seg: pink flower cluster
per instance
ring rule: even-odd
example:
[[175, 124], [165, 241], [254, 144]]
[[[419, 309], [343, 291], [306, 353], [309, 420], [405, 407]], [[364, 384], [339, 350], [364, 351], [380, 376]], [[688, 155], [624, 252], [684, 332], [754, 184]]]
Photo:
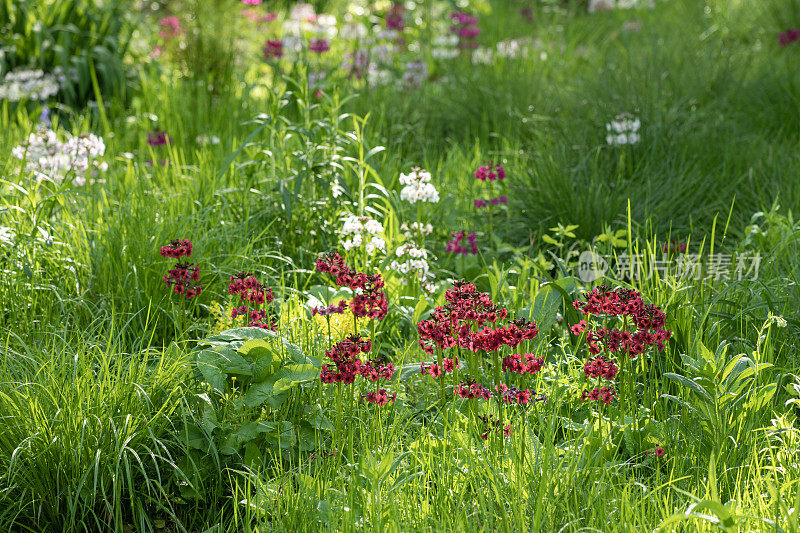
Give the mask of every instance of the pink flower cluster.
[[318, 54], [321, 54], [330, 50], [330, 46], [327, 40], [319, 38], [315, 38], [310, 40], [309, 45], [309, 50], [314, 52]]
[[477, 48], [478, 44], [476, 39], [482, 30], [478, 27], [478, 18], [462, 12], [455, 12], [450, 15], [453, 24], [450, 28], [450, 33], [458, 36], [459, 40], [458, 45], [459, 48], [470, 49]]
[[[184, 295], [188, 301], [201, 293], [203, 288], [202, 285], [196, 285], [193, 283], [199, 281], [199, 268], [190, 263], [185, 263], [177, 262], [172, 269], [169, 269], [163, 278], [163, 282], [171, 287], [175, 294]], [[167, 245], [160, 248], [160, 254], [162, 257], [178, 259], [182, 257], [189, 257], [193, 252], [193, 244], [187, 239], [173, 240]]]
[[503, 166], [492, 162], [488, 162], [480, 166], [474, 173], [475, 178], [481, 181], [497, 181], [502, 180], [506, 177], [505, 171]]
[[279, 39], [274, 40], [267, 40], [264, 45], [262, 52], [264, 59], [268, 61], [281, 58], [283, 55], [283, 42]]
[[154, 147], [172, 144], [172, 138], [167, 134], [166, 130], [159, 130], [157, 129], [147, 133], [147, 144]]
[[405, 27], [405, 8], [402, 2], [394, 2], [388, 10], [386, 14], [386, 18], [385, 20], [387, 28], [402, 32]]
[[[275, 299], [271, 289], [267, 289], [256, 279], [252, 273], [240, 272], [230, 276], [230, 281], [227, 293], [240, 296], [240, 301], [245, 304], [234, 309], [231, 314], [232, 319], [238, 316], [248, 316], [249, 320], [248, 326], [273, 330], [277, 329], [277, 320], [265, 309], [259, 309], [259, 306], [272, 303]], [[247, 304], [253, 305], [254, 309], [248, 309]]]
[[264, 14], [258, 10], [252, 9], [242, 9], [241, 15], [249, 20], [254, 23], [261, 24], [265, 24], [277, 18], [277, 14], [272, 12]]
[[787, 46], [795, 42], [800, 42], [800, 29], [796, 28], [791, 28], [784, 32], [779, 33], [779, 42], [781, 46]]
[[490, 205], [495, 206], [501, 204], [507, 204], [507, 196], [503, 195], [489, 200], [477, 199], [474, 202], [474, 206], [477, 208], [484, 208]]
[[468, 351], [494, 351], [504, 345], [513, 348], [523, 341], [535, 338], [538, 333], [538, 329], [535, 324], [524, 319], [509, 320], [505, 326], [498, 323], [508, 318], [508, 311], [504, 308], [495, 305], [487, 293], [478, 292], [474, 285], [465, 281], [456, 281], [453, 288], [447, 290], [445, 294], [446, 305], [436, 308], [430, 320], [425, 320], [418, 323], [419, 342], [424, 351], [433, 354], [434, 348], [445, 349], [457, 346]]
[[366, 317], [379, 320], [383, 319], [388, 312], [388, 301], [383, 290], [384, 282], [381, 274], [374, 274], [358, 273], [347, 266], [343, 258], [338, 253], [331, 253], [318, 259], [316, 263], [316, 272], [332, 274], [338, 286], [346, 286], [353, 290], [354, 296], [349, 304], [355, 316], [361, 318]]
[[473, 399], [477, 398], [479, 399], [490, 400], [492, 395], [491, 390], [482, 384], [471, 380], [463, 381], [454, 388], [454, 394], [459, 397], [466, 399]]
[[[453, 238], [446, 246], [446, 251], [452, 253], [466, 255], [470, 254], [477, 255], [478, 251], [475, 232], [471, 232], [468, 236], [464, 231], [459, 231], [451, 234]], [[461, 244], [465, 237], [466, 237], [469, 247], [465, 246]]]
[[519, 373], [535, 374], [541, 371], [544, 363], [544, 357], [537, 357], [529, 353], [524, 354], [516, 354], [504, 357], [502, 364], [502, 369], [505, 371]]
[[162, 28], [159, 32], [159, 37], [166, 40], [170, 40], [176, 37], [182, 33], [179, 17], [173, 15], [164, 17], [158, 20], [158, 25]]

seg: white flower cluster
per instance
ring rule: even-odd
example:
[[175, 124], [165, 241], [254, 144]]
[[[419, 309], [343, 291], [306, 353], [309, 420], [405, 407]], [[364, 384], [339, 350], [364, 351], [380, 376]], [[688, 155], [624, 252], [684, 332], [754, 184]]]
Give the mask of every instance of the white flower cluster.
[[401, 283], [406, 284], [409, 278], [416, 278], [426, 290], [432, 291], [433, 287], [431, 280], [435, 277], [430, 271], [428, 260], [428, 253], [426, 249], [419, 246], [413, 242], [407, 242], [399, 246], [395, 251], [396, 259], [390, 263], [389, 268], [398, 272], [403, 276]]
[[404, 222], [400, 228], [404, 236], [409, 239], [430, 235], [433, 231], [433, 227], [431, 223], [425, 224], [418, 222], [414, 222], [410, 224]]
[[650, 9], [654, 8], [655, 4], [654, 0], [590, 0], [588, 6], [588, 12], [593, 13], [601, 11], [608, 11], [614, 9], [651, 8]]
[[427, 171], [420, 168], [413, 168], [409, 174], [401, 174], [399, 179], [400, 183], [405, 186], [401, 192], [401, 199], [409, 202], [413, 204], [418, 201], [422, 202], [439, 203], [439, 194], [431, 182], [431, 174]]
[[19, 70], [10, 72], [6, 74], [0, 87], [0, 99], [15, 101], [23, 100], [44, 101], [58, 93], [64, 80], [61, 69], [57, 68], [53, 74], [45, 73], [41, 70]]
[[340, 236], [343, 240], [341, 244], [345, 250], [364, 247], [365, 251], [371, 256], [378, 251], [385, 253], [386, 249], [385, 241], [382, 236], [383, 228], [380, 222], [368, 216], [361, 216], [349, 215], [344, 219], [342, 227], [339, 232]]
[[436, 59], [453, 59], [459, 55], [459, 51], [457, 47], [459, 40], [457, 35], [449, 34], [439, 36], [433, 39], [433, 47], [431, 50], [432, 57]]
[[337, 20], [335, 16], [330, 14], [316, 14], [313, 5], [306, 3], [298, 3], [293, 6], [290, 12], [290, 17], [284, 22], [283, 27], [286, 33], [294, 35], [300, 35], [306, 31], [318, 37], [327, 38], [334, 38], [337, 34]]
[[102, 138], [90, 133], [86, 133], [79, 136], [73, 137], [62, 143], [58, 139], [55, 132], [49, 129], [42, 129], [31, 134], [27, 140], [12, 150], [12, 155], [18, 159], [26, 162], [25, 171], [33, 172], [39, 181], [62, 181], [68, 172], [75, 172], [74, 184], [83, 186], [86, 182], [86, 174], [90, 169], [102, 171], [106, 171], [108, 167], [107, 163], [96, 160], [105, 154], [105, 146]]
[[640, 136], [638, 132], [641, 124], [639, 119], [627, 113], [616, 116], [614, 120], [606, 125], [607, 135], [606, 140], [609, 145], [618, 146], [629, 144], [637, 144], [640, 140]]

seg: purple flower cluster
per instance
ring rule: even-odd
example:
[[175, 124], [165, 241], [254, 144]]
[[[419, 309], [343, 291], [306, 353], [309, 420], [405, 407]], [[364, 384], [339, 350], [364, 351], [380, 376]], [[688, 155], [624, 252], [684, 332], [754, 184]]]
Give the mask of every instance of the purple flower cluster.
[[[448, 252], [465, 255], [470, 254], [477, 255], [478, 251], [475, 232], [473, 232], [467, 235], [464, 231], [451, 233], [453, 239], [447, 243], [446, 251]], [[461, 244], [466, 236], [469, 245], [467, 246]]]
[[796, 42], [800, 42], [800, 29], [796, 28], [791, 28], [784, 32], [779, 33], [779, 42], [781, 46], [787, 46], [791, 44]]
[[464, 49], [473, 49], [478, 47], [477, 37], [482, 32], [478, 25], [478, 18], [462, 12], [456, 12], [449, 15], [454, 24], [450, 28], [450, 33], [458, 36], [458, 47]]
[[490, 205], [494, 206], [502, 204], [507, 204], [507, 196], [501, 194], [501, 196], [486, 200], [482, 199], [476, 199], [474, 203], [475, 208], [484, 208]]

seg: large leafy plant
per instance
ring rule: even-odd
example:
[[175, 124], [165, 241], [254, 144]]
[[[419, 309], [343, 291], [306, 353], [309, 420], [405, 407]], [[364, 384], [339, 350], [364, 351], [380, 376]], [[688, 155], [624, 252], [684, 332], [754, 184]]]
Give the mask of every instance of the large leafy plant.
[[[306, 356], [299, 347], [272, 331], [250, 327], [231, 329], [203, 340], [194, 357], [195, 374], [205, 391], [195, 395], [190, 416], [184, 425], [184, 434], [189, 452], [187, 459], [199, 466], [205, 457], [211, 457], [220, 464], [260, 466], [273, 458], [280, 458], [294, 450], [306, 451], [316, 448], [319, 431], [329, 431], [332, 427], [319, 406], [302, 400], [306, 388], [318, 386], [319, 359]], [[199, 474], [203, 467], [187, 469]]]

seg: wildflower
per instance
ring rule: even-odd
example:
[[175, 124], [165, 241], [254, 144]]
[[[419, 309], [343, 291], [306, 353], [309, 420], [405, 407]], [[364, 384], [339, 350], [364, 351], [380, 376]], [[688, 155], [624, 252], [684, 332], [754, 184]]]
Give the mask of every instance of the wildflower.
[[488, 206], [489, 205], [487, 201], [485, 200], [480, 199], [476, 199], [474, 202], [474, 206], [477, 208], [483, 208]]
[[413, 60], [405, 64], [405, 71], [403, 74], [402, 79], [405, 87], [410, 88], [419, 88], [425, 80], [426, 81], [429, 77], [429, 72], [427, 63], [419, 60]]
[[322, 365], [320, 378], [323, 383], [337, 383], [352, 384], [360, 373], [363, 364], [359, 357], [360, 353], [368, 353], [372, 347], [371, 341], [367, 339], [363, 339], [358, 335], [353, 335], [337, 343], [330, 349], [325, 352], [326, 357], [330, 358], [335, 365], [332, 367], [326, 364]]
[[393, 363], [385, 361], [385, 359], [381, 357], [369, 360], [369, 361], [361, 366], [360, 373], [363, 377], [369, 381], [376, 382], [381, 379], [386, 380], [391, 380], [394, 374], [395, 368]]
[[328, 41], [325, 39], [311, 39], [309, 46], [309, 50], [319, 54], [329, 51], [330, 47]]
[[107, 170], [108, 165], [98, 159], [105, 153], [105, 145], [102, 138], [90, 133], [85, 133], [69, 139], [65, 142], [59, 141], [55, 132], [49, 129], [43, 128], [31, 134], [26, 141], [12, 149], [12, 154], [15, 158], [26, 161], [25, 171], [34, 173], [38, 181], [60, 181], [64, 179], [67, 173], [75, 172], [74, 184], [83, 186], [86, 182], [86, 174], [89, 170], [103, 172]]
[[607, 359], [603, 356], [599, 356], [586, 362], [584, 365], [584, 373], [589, 378], [594, 378], [601, 377], [612, 381], [618, 373], [618, 369], [614, 361]]
[[8, 100], [14, 102], [22, 100], [43, 101], [58, 93], [65, 79], [62, 69], [58, 68], [51, 73], [46, 73], [41, 70], [16, 70], [6, 73], [0, 85], [0, 100]]
[[183, 239], [179, 240], [172, 240], [168, 245], [160, 247], [160, 255], [163, 257], [173, 258], [177, 259], [185, 256], [190, 257], [193, 251], [193, 245], [191, 241], [187, 239]]
[[658, 457], [661, 457], [665, 455], [665, 452], [662, 446], [656, 446], [653, 450], [649, 450], [645, 452], [645, 455], [650, 455], [650, 454], [654, 455]]
[[147, 144], [153, 147], [166, 145], [172, 143], [172, 138], [167, 134], [166, 130], [159, 130], [157, 129], [147, 133]]
[[261, 4], [263, 0], [241, 0], [242, 2], [243, 3], [247, 5], [259, 5]]
[[414, 167], [409, 174], [401, 174], [399, 180], [400, 184], [405, 186], [401, 191], [401, 199], [412, 203], [420, 202], [439, 203], [439, 194], [431, 182], [431, 174], [422, 168]]
[[450, 17], [454, 24], [450, 28], [450, 33], [458, 37], [458, 48], [476, 48], [478, 45], [475, 40], [482, 30], [477, 26], [478, 22], [478, 18], [461, 12], [451, 13]]
[[267, 40], [264, 45], [262, 52], [265, 60], [268, 61], [281, 58], [284, 54], [283, 49], [283, 42], [278, 39], [276, 40]]
[[792, 43], [800, 41], [800, 29], [796, 28], [792, 28], [780, 33], [778, 37], [779, 39], [779, 44], [782, 46], [787, 46]]
[[502, 369], [505, 371], [520, 373], [536, 374], [542, 369], [544, 362], [544, 357], [535, 357], [533, 354], [527, 353], [525, 354], [516, 354], [504, 357], [502, 364]]
[[[476, 234], [473, 232], [468, 235], [463, 231], [460, 232], [452, 233], [453, 240], [449, 241], [446, 247], [446, 251], [452, 253], [466, 255], [468, 254], [477, 255], [478, 249], [476, 239]], [[460, 245], [461, 243], [466, 236], [469, 246], [469, 247]]]
[[475, 172], [474, 175], [476, 179], [483, 181], [495, 181], [502, 180], [506, 177], [504, 166], [492, 162], [482, 164]]
[[[232, 313], [232, 318], [239, 316], [248, 316], [248, 326], [273, 330], [277, 329], [277, 319], [267, 310], [258, 308], [262, 305], [271, 304], [274, 300], [272, 289], [268, 289], [261, 284], [251, 272], [240, 272], [230, 276], [230, 281], [228, 287], [228, 293], [232, 295], [240, 295], [240, 301], [243, 305], [235, 309]], [[250, 310], [246, 304], [253, 306]]]
[[475, 398], [487, 400], [491, 400], [491, 390], [484, 386], [484, 385], [471, 380], [463, 381], [454, 389], [454, 394], [460, 398], [469, 399], [475, 399]]
[[405, 6], [400, 2], [394, 2], [388, 10], [386, 14], [385, 22], [387, 28], [401, 32], [405, 29]]
[[519, 14], [524, 18], [527, 23], [531, 24], [535, 22], [535, 13], [533, 8], [529, 6], [526, 6], [519, 9]]
[[430, 267], [428, 263], [428, 251], [411, 240], [399, 246], [395, 251], [396, 259], [390, 263], [389, 268], [401, 274], [401, 283], [406, 285], [409, 279], [415, 279], [423, 284], [428, 282], [435, 277], [430, 271]]
[[[180, 295], [184, 295], [187, 300], [191, 299], [202, 293], [203, 286], [194, 284], [199, 280], [199, 268], [190, 263], [177, 262], [163, 277], [163, 282], [172, 288], [173, 292]], [[160, 248], [160, 253], [163, 257], [178, 258], [191, 256], [193, 249], [191, 241], [185, 239], [183, 240], [173, 240], [167, 245]]]
[[176, 37], [182, 33], [179, 17], [173, 15], [164, 17], [158, 20], [158, 25], [162, 28], [159, 32], [159, 37], [166, 40], [170, 40]]
[[606, 137], [607, 144], [614, 146], [619, 146], [627, 144], [637, 144], [640, 140], [640, 136], [638, 132], [641, 124], [639, 119], [628, 113], [624, 113], [616, 116], [614, 120], [606, 125], [606, 129], [608, 133]]
[[580, 320], [579, 322], [571, 326], [570, 327], [571, 332], [575, 335], [579, 335], [585, 331], [587, 331], [586, 330], [588, 326], [587, 322], [584, 320]]
[[618, 397], [616, 390], [610, 387], [596, 387], [590, 391], [584, 390], [581, 396], [581, 401], [583, 402], [587, 400], [592, 401], [601, 401], [606, 404], [610, 404], [613, 399]]
[[342, 300], [337, 304], [333, 304], [329, 306], [325, 307], [316, 307], [312, 308], [311, 312], [312, 316], [318, 315], [323, 316], [334, 314], [343, 314], [348, 307], [348, 304], [346, 300]]
[[387, 405], [390, 402], [394, 403], [396, 399], [396, 393], [389, 396], [387, 389], [379, 389], [378, 391], [370, 392], [362, 396], [363, 399], [370, 403], [373, 403], [379, 406]]
[[663, 243], [662, 248], [663, 253], [667, 253], [671, 252], [674, 254], [685, 253], [687, 249], [687, 246], [685, 242], [672, 239], [671, 238], [669, 243]]
[[369, 255], [374, 255], [377, 251], [385, 253], [386, 249], [385, 241], [382, 236], [383, 231], [383, 227], [380, 222], [368, 216], [363, 216], [349, 215], [343, 219], [342, 227], [339, 231], [340, 238], [343, 238], [342, 245], [346, 251], [363, 247]]

